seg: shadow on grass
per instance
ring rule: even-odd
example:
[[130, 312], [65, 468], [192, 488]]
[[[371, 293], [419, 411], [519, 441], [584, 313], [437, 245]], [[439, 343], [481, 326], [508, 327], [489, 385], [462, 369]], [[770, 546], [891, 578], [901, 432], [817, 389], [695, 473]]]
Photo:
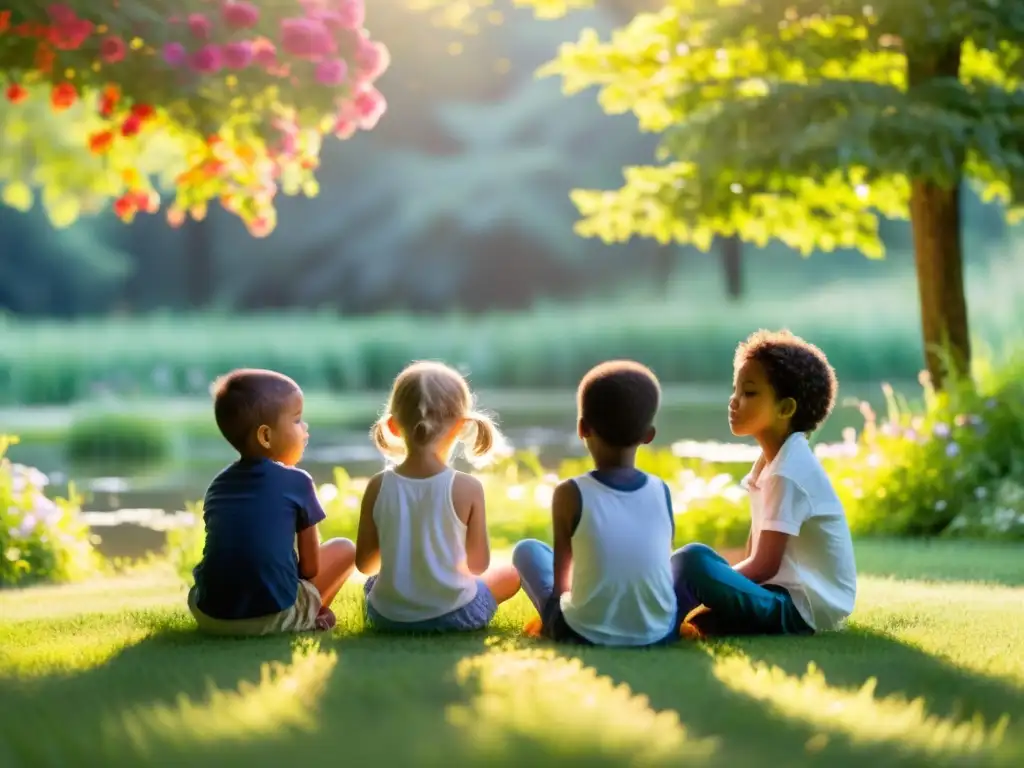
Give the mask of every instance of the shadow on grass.
[[335, 761], [384, 755], [403, 765], [434, 745], [450, 744], [454, 736], [446, 722], [446, 707], [472, 695], [454, 680], [453, 667], [461, 658], [485, 651], [486, 636], [480, 634], [440, 642], [364, 635], [348, 638], [319, 635], [246, 639], [209, 639], [192, 630], [163, 628], [86, 672], [37, 679], [0, 681], [0, 765], [94, 765], [115, 766], [203, 764], [286, 765], [305, 760]]
[[[1020, 765], [1024, 752], [1024, 691], [1003, 681], [968, 671], [887, 636], [860, 629], [812, 638], [763, 638], [722, 641], [704, 646], [683, 646], [675, 651], [626, 653], [603, 649], [559, 650], [577, 657], [596, 670], [648, 697], [655, 709], [674, 709], [696, 736], [715, 736], [721, 741], [715, 760], [738, 766], [775, 762], [781, 766], [815, 765], [858, 766]], [[701, 654], [708, 663], [692, 663]], [[1009, 717], [1008, 729], [999, 723]]]
[[[1014, 741], [999, 751], [970, 734], [950, 741], [965, 717], [977, 711], [990, 727], [1002, 714], [1024, 715], [1024, 693], [1004, 682], [967, 672], [889, 637], [860, 630], [808, 639], [770, 638], [639, 651], [565, 647], [533, 642], [509, 632], [431, 638], [399, 637], [363, 633], [214, 641], [187, 629], [158, 627], [150, 636], [84, 673], [31, 680], [0, 680], [0, 765], [97, 765], [282, 766], [314, 761], [341, 764], [446, 765], [586, 766], [653, 765], [731, 766], [887, 766], [994, 765], [1019, 745], [1019, 730], [1010, 731]], [[878, 703], [893, 694], [927, 701], [921, 718], [904, 705]], [[878, 689], [862, 701], [847, 694], [877, 677]], [[803, 678], [811, 661], [825, 674], [820, 686]], [[951, 721], [929, 725], [928, 715]], [[761, 675], [759, 664], [775, 671]]]

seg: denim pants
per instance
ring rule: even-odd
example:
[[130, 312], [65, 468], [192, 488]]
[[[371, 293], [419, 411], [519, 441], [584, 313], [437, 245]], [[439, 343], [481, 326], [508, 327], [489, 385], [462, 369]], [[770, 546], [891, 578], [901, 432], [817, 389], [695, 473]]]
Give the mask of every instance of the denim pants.
[[813, 633], [796, 608], [790, 595], [785, 589], [772, 585], [759, 585], [740, 574], [720, 555], [711, 548], [702, 544], [688, 544], [672, 554], [672, 564], [678, 598], [688, 614], [690, 610], [702, 606], [708, 610], [694, 620], [699, 629], [710, 635], [804, 635]]
[[[519, 574], [523, 590], [541, 616], [544, 636], [554, 641], [587, 645], [592, 645], [591, 641], [578, 634], [566, 622], [561, 610], [560, 597], [554, 594], [554, 554], [550, 546], [538, 540], [528, 539], [518, 543], [514, 549], [512, 561]], [[660, 640], [656, 641], [651, 645], [663, 645], [679, 640], [678, 626], [685, 614], [679, 602], [679, 594], [677, 589], [677, 616], [668, 634]]]

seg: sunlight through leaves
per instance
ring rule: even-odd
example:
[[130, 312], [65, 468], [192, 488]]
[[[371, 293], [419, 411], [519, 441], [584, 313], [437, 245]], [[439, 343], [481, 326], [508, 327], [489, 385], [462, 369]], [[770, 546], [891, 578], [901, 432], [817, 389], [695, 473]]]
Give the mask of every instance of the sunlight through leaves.
[[876, 697], [876, 681], [873, 677], [859, 689], [844, 689], [830, 686], [821, 671], [812, 663], [803, 677], [790, 676], [778, 667], [753, 663], [741, 653], [734, 653], [718, 660], [715, 667], [715, 676], [728, 687], [766, 704], [786, 717], [807, 722], [821, 729], [807, 744], [808, 750], [817, 751], [826, 746], [829, 733], [846, 738], [855, 743], [889, 743], [909, 752], [927, 754], [930, 759], [946, 763], [961, 759], [976, 760], [980, 754], [995, 752], [1002, 742], [1009, 721], [1006, 715], [992, 727], [979, 717], [959, 721], [930, 714], [924, 698], [909, 700], [899, 696]]
[[154, 704], [126, 711], [106, 722], [102, 728], [110, 739], [127, 739], [140, 755], [170, 748], [194, 749], [196, 743], [244, 742], [254, 737], [286, 736], [315, 727], [316, 720], [311, 716], [337, 662], [336, 653], [320, 651], [318, 642], [306, 640], [295, 645], [292, 661], [288, 664], [262, 664], [259, 683], [242, 682], [236, 690], [211, 689], [207, 698], [199, 701], [182, 696], [175, 704]]
[[523, 650], [511, 652], [487, 653], [462, 660], [455, 671], [461, 685], [479, 689], [475, 699], [468, 705], [451, 706], [448, 711], [449, 722], [464, 729], [476, 748], [488, 755], [499, 755], [513, 745], [534, 744], [549, 754], [553, 751], [576, 758], [584, 754], [616, 765], [625, 760], [632, 764], [656, 765], [674, 763], [683, 752], [696, 765], [715, 752], [715, 741], [691, 739], [675, 712], [654, 710], [645, 696], [635, 694], [627, 684], [618, 684], [575, 659], [561, 657], [551, 650]]

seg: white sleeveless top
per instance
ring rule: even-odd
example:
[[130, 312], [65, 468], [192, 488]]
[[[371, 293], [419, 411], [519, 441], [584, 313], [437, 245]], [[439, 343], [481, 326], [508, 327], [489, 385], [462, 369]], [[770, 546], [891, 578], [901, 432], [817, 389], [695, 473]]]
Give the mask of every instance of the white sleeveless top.
[[595, 644], [627, 646], [647, 645], [662, 639], [672, 630], [677, 620], [677, 606], [671, 566], [673, 527], [663, 482], [650, 474], [642, 487], [634, 491], [615, 490], [589, 475], [574, 478], [582, 499], [582, 515], [572, 539], [573, 565], [571, 591], [561, 595], [561, 607], [566, 622], [577, 633]]
[[465, 546], [467, 526], [457, 517], [452, 500], [452, 487], [456, 471], [449, 468], [432, 477], [423, 479], [403, 477], [390, 468], [383, 473], [381, 485], [373, 510], [373, 519], [377, 527], [380, 549], [380, 572], [367, 597], [374, 609], [387, 619], [398, 622], [416, 622], [435, 618], [465, 606], [476, 597], [477, 580], [468, 570]]

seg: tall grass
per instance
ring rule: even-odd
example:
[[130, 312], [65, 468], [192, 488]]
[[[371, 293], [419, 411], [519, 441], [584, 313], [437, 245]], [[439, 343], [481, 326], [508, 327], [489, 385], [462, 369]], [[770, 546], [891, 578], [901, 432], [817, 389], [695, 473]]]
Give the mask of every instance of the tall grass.
[[[353, 319], [317, 313], [240, 316], [197, 315], [99, 319], [71, 323], [0, 320], [0, 405], [69, 403], [112, 392], [121, 395], [179, 395], [205, 392], [212, 377], [238, 366], [272, 367], [294, 376], [308, 391], [347, 392], [386, 389], [399, 369], [414, 358], [439, 358], [466, 368], [477, 387], [502, 388], [573, 387], [588, 367], [607, 358], [628, 357], [650, 364], [665, 383], [723, 383], [729, 376], [735, 344], [755, 328], [786, 326], [824, 347], [842, 379], [853, 382], [914, 378], [922, 364], [916, 293], [911, 278], [890, 276], [884, 279], [851, 281], [788, 293], [752, 284], [750, 299], [735, 305], [722, 301], [716, 286], [691, 283], [668, 300], [642, 296], [584, 304], [539, 306], [531, 312], [435, 317], [392, 315]], [[983, 338], [997, 342], [1014, 325], [1024, 285], [1014, 259], [977, 270], [968, 283], [975, 331]]]

